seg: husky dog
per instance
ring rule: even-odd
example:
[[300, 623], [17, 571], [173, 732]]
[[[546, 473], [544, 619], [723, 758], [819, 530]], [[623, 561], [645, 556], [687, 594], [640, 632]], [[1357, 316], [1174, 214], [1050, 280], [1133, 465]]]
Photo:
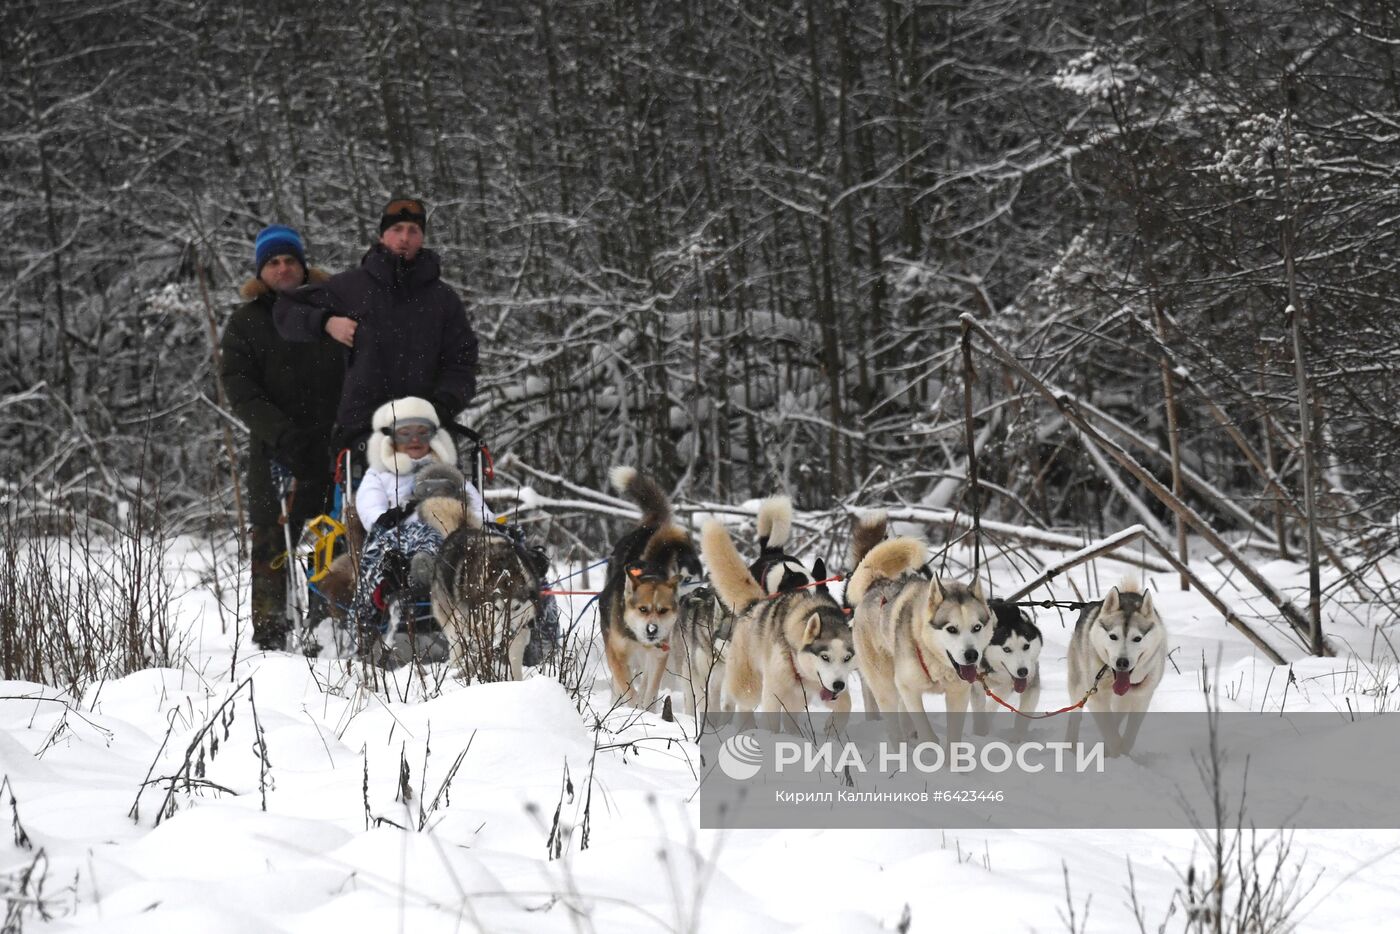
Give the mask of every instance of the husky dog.
[[[720, 599], [712, 584], [687, 589], [683, 587], [679, 619], [675, 628], [668, 672], [681, 680], [687, 713], [694, 714], [700, 706], [711, 707], [710, 700], [719, 698], [719, 686], [723, 683], [724, 653], [732, 636], [734, 615]], [[761, 502], [757, 515], [757, 540], [759, 555], [749, 567], [749, 573], [769, 595], [805, 588], [826, 577], [825, 563], [818, 557], [810, 570], [786, 551], [793, 523], [792, 503], [788, 496], [773, 496]]]
[[849, 684], [855, 667], [852, 630], [843, 611], [824, 586], [791, 591], [770, 596], [745, 566], [724, 526], [712, 520], [702, 530], [702, 551], [721, 600], [736, 616], [725, 665], [722, 702], [727, 709], [748, 713], [774, 713], [792, 716], [808, 708], [810, 699], [817, 697], [841, 715], [850, 711]]
[[722, 681], [724, 651], [732, 635], [733, 616], [719, 600], [712, 586], [702, 582], [690, 587], [683, 581], [678, 600], [678, 614], [666, 663], [666, 672], [680, 683], [685, 712], [693, 716], [716, 706]]
[[357, 562], [356, 557], [360, 551], [356, 547], [353, 551], [349, 550], [335, 557], [330, 566], [327, 575], [318, 583], [316, 588], [326, 607], [327, 613], [332, 619], [343, 621], [355, 595]]
[[[483, 522], [481, 515], [460, 498], [433, 496], [418, 503], [418, 516], [444, 536], [443, 544], [434, 557], [429, 574], [432, 612], [450, 642], [451, 660], [477, 681], [498, 679], [504, 673], [512, 680], [522, 679], [523, 657], [535, 616], [541, 578], [510, 537]], [[505, 657], [505, 672], [498, 662]], [[414, 571], [422, 573], [421, 564]]]
[[846, 597], [854, 606], [853, 624], [867, 707], [892, 712], [891, 737], [896, 740], [911, 734], [922, 740], [937, 740], [923, 707], [923, 695], [929, 691], [946, 694], [950, 741], [958, 741], [979, 665], [992, 636], [991, 612], [977, 582], [971, 586], [922, 576], [918, 572], [927, 559], [927, 547], [912, 538], [897, 538], [872, 546], [851, 576]]
[[[1083, 609], [1072, 634], [1068, 658], [1068, 682], [1072, 701], [1077, 701], [1096, 685], [1098, 689], [1085, 704], [1103, 733], [1108, 756], [1128, 754], [1134, 745], [1143, 716], [1164, 673], [1168, 638], [1166, 627], [1154, 607], [1150, 592], [1142, 592], [1134, 582], [1125, 581], [1110, 591], [1101, 603]], [[1077, 711], [1070, 716], [1068, 740], [1077, 742], [1080, 716]], [[1119, 716], [1126, 714], [1126, 724], [1121, 736], [1118, 729]]]
[[[1041, 689], [1039, 662], [1044, 643], [1040, 632], [1027, 613], [1015, 605], [994, 599], [988, 602], [995, 619], [992, 636], [979, 667], [979, 674], [984, 687], [1028, 713], [1035, 712]], [[989, 700], [984, 691], [973, 690], [974, 728], [979, 735], [987, 734], [995, 708], [988, 712]], [[1017, 716], [1015, 720], [1013, 739], [1024, 739], [1029, 722], [1026, 718]], [[1020, 695], [1018, 703], [1010, 698], [1013, 693]]]
[[749, 568], [750, 574], [769, 595], [795, 590], [822, 578], [813, 576], [798, 558], [786, 553], [786, 548], [790, 540], [793, 523], [793, 509], [791, 499], [786, 496], [775, 496], [764, 500], [760, 505], [756, 519], [759, 555]]
[[[599, 617], [606, 658], [610, 669], [615, 695], [619, 701], [630, 700], [644, 709], [653, 705], [666, 670], [671, 639], [678, 617], [681, 583], [685, 576], [701, 577], [699, 558], [687, 533], [672, 522], [669, 500], [656, 482], [630, 467], [614, 467], [609, 477], [615, 489], [632, 497], [644, 511], [639, 526], [618, 541], [611, 554], [607, 579], [599, 600]], [[633, 683], [640, 676], [640, 691], [634, 690]]]

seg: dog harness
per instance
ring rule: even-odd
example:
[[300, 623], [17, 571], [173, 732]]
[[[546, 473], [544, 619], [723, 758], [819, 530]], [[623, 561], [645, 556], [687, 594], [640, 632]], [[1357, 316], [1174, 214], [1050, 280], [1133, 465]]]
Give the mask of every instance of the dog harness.
[[[805, 680], [798, 669], [795, 663], [795, 655], [789, 649], [788, 656], [790, 665], [793, 675], [799, 684], [804, 684]], [[834, 692], [830, 691], [825, 685], [821, 685], [820, 696], [823, 701], [829, 703], [835, 700], [838, 695]], [[821, 684], [820, 679], [817, 680]]]
[[936, 683], [933, 678], [928, 668], [918, 642], [915, 639], [914, 644], [917, 659], [926, 677], [931, 685]]

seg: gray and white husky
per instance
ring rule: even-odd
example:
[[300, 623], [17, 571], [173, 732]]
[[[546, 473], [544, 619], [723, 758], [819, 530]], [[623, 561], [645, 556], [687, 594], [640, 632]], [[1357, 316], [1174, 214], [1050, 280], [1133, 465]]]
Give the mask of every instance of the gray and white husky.
[[897, 741], [912, 735], [923, 742], [938, 740], [923, 707], [923, 694], [933, 692], [946, 694], [950, 742], [960, 741], [964, 716], [977, 682], [978, 669], [993, 634], [992, 615], [979, 585], [923, 577], [920, 572], [927, 560], [927, 545], [913, 538], [894, 538], [871, 547], [851, 576], [845, 594], [854, 607], [852, 623], [867, 707], [888, 713], [891, 738]]
[[[995, 619], [992, 637], [979, 667], [980, 678], [987, 689], [1025, 713], [1035, 713], [1041, 691], [1040, 658], [1044, 644], [1040, 631], [1025, 611], [1014, 605], [994, 599], [988, 602]], [[997, 708], [985, 692], [973, 689], [974, 731], [979, 734], [987, 734]], [[1027, 717], [1015, 716], [1013, 739], [1024, 739], [1030, 721]]]
[[[736, 616], [724, 666], [722, 702], [726, 710], [787, 715], [793, 718], [818, 699], [840, 715], [850, 711], [849, 689], [855, 668], [852, 629], [843, 611], [824, 585], [769, 594], [748, 569], [724, 526], [712, 520], [703, 529], [701, 550], [718, 596]], [[785, 727], [788, 719], [781, 716], [780, 725]]]
[[[694, 582], [694, 586], [682, 586], [679, 610], [667, 671], [680, 682], [686, 712], [690, 714], [719, 707], [720, 690], [724, 680], [724, 655], [732, 638], [735, 615], [720, 598], [713, 584]], [[793, 525], [793, 506], [789, 497], [780, 495], [764, 499], [757, 510], [756, 527], [759, 556], [748, 566], [749, 574], [768, 597], [807, 588], [826, 577], [826, 568], [821, 558], [817, 558], [810, 569], [787, 551]]]
[[444, 535], [443, 545], [431, 561], [431, 611], [451, 644], [451, 661], [475, 680], [522, 680], [523, 658], [535, 617], [540, 585], [539, 577], [510, 538], [483, 523], [482, 517], [459, 498], [429, 497], [418, 505], [418, 516]]
[[[1093, 686], [1098, 688], [1085, 704], [1104, 735], [1106, 753], [1111, 756], [1124, 755], [1131, 751], [1143, 718], [1165, 670], [1168, 632], [1153, 604], [1151, 592], [1142, 592], [1135, 582], [1126, 581], [1111, 590], [1100, 603], [1082, 609], [1071, 639], [1068, 660], [1069, 688], [1072, 702], [1078, 702]], [[1067, 740], [1077, 742], [1080, 716], [1077, 711], [1070, 715]]]

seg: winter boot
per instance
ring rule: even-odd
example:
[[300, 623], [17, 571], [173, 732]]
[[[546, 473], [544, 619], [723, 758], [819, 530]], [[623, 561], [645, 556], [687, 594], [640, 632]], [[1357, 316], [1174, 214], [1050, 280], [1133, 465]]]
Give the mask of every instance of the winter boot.
[[560, 611], [557, 603], [552, 595], [543, 595], [539, 602], [536, 616], [531, 625], [531, 636], [524, 653], [523, 664], [527, 666], [537, 666], [543, 663], [551, 654], [559, 639], [560, 627]]
[[449, 660], [450, 645], [445, 633], [432, 615], [427, 593], [414, 588], [405, 588], [390, 598], [386, 606], [389, 636], [387, 642], [388, 667], [397, 667], [415, 660], [421, 663], [440, 663]]
[[286, 620], [281, 618], [254, 617], [253, 622], [252, 642], [257, 648], [264, 651], [285, 651], [290, 628]]

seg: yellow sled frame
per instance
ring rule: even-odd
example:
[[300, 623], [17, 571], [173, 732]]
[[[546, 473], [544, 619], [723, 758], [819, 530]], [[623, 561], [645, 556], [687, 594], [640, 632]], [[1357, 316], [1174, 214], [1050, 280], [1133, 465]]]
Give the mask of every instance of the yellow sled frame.
[[329, 574], [336, 542], [346, 531], [344, 524], [329, 515], [322, 514], [308, 522], [305, 535], [314, 536], [311, 554], [313, 572], [308, 579], [313, 583], [319, 582]]

